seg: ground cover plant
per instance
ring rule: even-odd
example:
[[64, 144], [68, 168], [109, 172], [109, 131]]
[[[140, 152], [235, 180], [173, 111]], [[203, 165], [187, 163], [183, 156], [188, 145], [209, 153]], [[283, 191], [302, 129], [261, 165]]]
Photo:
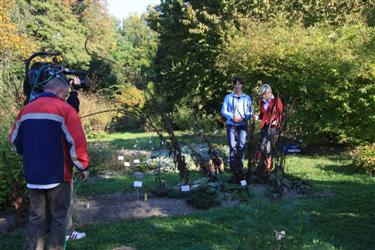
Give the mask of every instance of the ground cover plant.
[[[373, 235], [375, 228], [374, 206], [371, 201], [375, 195], [375, 181], [373, 177], [356, 170], [348, 153], [338, 153], [327, 155], [291, 156], [287, 158], [286, 173], [290, 176], [297, 177], [309, 182], [313, 192], [309, 195], [291, 196], [285, 197], [278, 201], [274, 201], [258, 193], [249, 200], [233, 207], [223, 208], [215, 208], [200, 211], [184, 216], [174, 216], [166, 218], [152, 218], [137, 220], [123, 220], [109, 224], [94, 224], [82, 226], [76, 229], [86, 232], [88, 236], [81, 241], [68, 242], [68, 249], [112, 249], [118, 247], [131, 246], [137, 249], [304, 249], [373, 249], [375, 242]], [[133, 176], [119, 174], [112, 177], [81, 185], [79, 193], [82, 197], [99, 194], [115, 192], [130, 192], [134, 190], [132, 186]], [[23, 231], [10, 234], [0, 234], [1, 249], [20, 249], [24, 241]], [[169, 185], [175, 185], [179, 180], [178, 173], [164, 173], [163, 177]], [[152, 175], [146, 175], [144, 181], [145, 191], [151, 191], [155, 182]], [[192, 179], [200, 178], [199, 172], [193, 172]]]

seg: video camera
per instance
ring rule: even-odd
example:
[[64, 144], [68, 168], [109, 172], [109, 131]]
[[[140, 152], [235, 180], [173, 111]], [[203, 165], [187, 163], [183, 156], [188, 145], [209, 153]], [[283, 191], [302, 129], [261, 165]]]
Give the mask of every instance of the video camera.
[[[73, 89], [77, 90], [81, 88], [85, 90], [89, 90], [89, 83], [88, 72], [83, 70], [73, 70], [66, 68], [59, 64], [56, 57], [61, 56], [61, 52], [39, 52], [31, 55], [25, 62], [25, 77], [23, 87], [24, 93], [26, 97], [25, 105], [26, 104], [38, 96], [43, 90], [43, 86], [50, 80], [54, 78], [59, 77], [63, 78]], [[30, 66], [31, 61], [36, 57], [43, 57], [41, 56], [53, 57], [51, 62], [35, 62]], [[70, 75], [71, 76], [77, 76], [80, 80], [80, 84], [72, 84], [73, 80], [66, 77]]]

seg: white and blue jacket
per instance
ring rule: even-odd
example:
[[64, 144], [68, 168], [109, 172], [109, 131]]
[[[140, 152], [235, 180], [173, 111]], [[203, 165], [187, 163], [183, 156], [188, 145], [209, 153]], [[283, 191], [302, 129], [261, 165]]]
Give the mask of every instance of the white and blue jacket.
[[[238, 126], [245, 125], [250, 118], [252, 114], [252, 102], [251, 97], [243, 93], [239, 96], [233, 93], [229, 93], [225, 98], [222, 106], [221, 113], [226, 119], [227, 121], [227, 125], [233, 125]], [[235, 116], [240, 116], [244, 119], [241, 123], [236, 123], [231, 119]]]

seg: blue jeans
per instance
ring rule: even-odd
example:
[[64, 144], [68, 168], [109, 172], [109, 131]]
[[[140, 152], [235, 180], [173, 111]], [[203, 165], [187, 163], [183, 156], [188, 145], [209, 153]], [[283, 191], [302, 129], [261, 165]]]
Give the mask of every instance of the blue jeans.
[[237, 126], [233, 125], [227, 125], [227, 133], [228, 141], [230, 149], [230, 168], [233, 174], [237, 174], [243, 171], [243, 163], [242, 161], [245, 147], [247, 132], [247, 125], [241, 125]]

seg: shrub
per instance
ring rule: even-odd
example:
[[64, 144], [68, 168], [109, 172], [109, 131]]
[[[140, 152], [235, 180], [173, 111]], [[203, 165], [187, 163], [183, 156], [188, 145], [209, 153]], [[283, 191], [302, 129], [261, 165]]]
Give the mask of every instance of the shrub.
[[80, 101], [80, 113], [79, 113], [83, 127], [87, 135], [93, 133], [104, 132], [109, 126], [111, 122], [113, 116], [113, 112], [101, 112], [104, 111], [108, 111], [113, 109], [113, 107], [105, 98], [101, 96], [97, 93], [81, 93], [79, 97]]
[[21, 158], [14, 153], [10, 148], [5, 138], [1, 138], [0, 147], [0, 209], [10, 209], [11, 207], [17, 210], [21, 207], [23, 210], [26, 206], [27, 202], [27, 196], [26, 183], [23, 177], [23, 171]]
[[10, 60], [2, 60], [0, 64], [0, 136], [0, 210], [6, 209], [15, 208], [18, 215], [22, 216], [26, 208], [27, 202], [27, 195], [26, 184], [23, 175], [23, 171], [21, 158], [12, 150], [8, 142], [7, 137], [11, 126], [18, 111], [22, 105], [22, 96], [21, 92], [22, 88], [22, 82], [17, 77], [22, 65]]
[[119, 110], [119, 114], [115, 117], [114, 122], [114, 129], [118, 130], [125, 129], [136, 129], [142, 127], [143, 123], [143, 120], [135, 110], [140, 110], [144, 107], [145, 103], [145, 95], [144, 91], [140, 90], [130, 83], [125, 83], [127, 84], [113, 86], [113, 99], [116, 104], [116, 106]]
[[355, 149], [352, 154], [353, 158], [353, 163], [357, 168], [365, 170], [368, 173], [372, 175], [375, 174], [375, 144], [372, 144], [364, 146], [360, 146]]
[[186, 201], [188, 204], [194, 207], [202, 209], [207, 209], [212, 207], [219, 206], [224, 199], [223, 195], [220, 192], [220, 186], [218, 183], [214, 182], [208, 182], [208, 178], [202, 178], [198, 180], [197, 179], [198, 184], [192, 185], [191, 191], [187, 194]]

